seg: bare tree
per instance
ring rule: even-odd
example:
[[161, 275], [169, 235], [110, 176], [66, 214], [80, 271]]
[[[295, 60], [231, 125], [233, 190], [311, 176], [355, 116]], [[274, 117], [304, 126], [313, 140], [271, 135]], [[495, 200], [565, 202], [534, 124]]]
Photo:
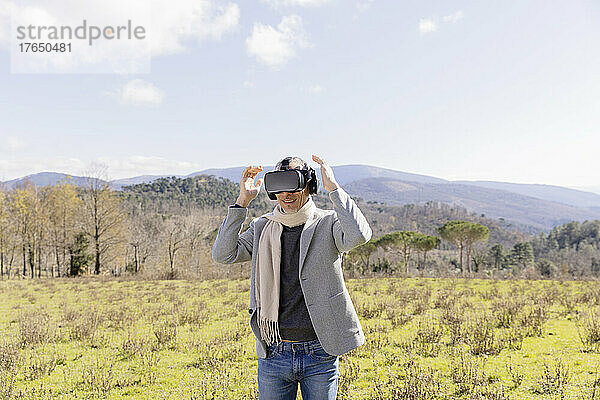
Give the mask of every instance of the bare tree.
[[186, 221], [185, 226], [187, 234], [185, 257], [188, 266], [196, 273], [201, 273], [201, 266], [206, 263], [210, 262], [211, 257], [210, 252], [212, 245], [208, 234], [213, 230], [215, 225], [218, 226], [219, 222], [219, 218], [204, 210], [194, 209], [185, 217]]
[[0, 190], [0, 279], [3, 277], [6, 271], [6, 260], [10, 235], [9, 215], [6, 194]]
[[68, 261], [69, 247], [74, 241], [77, 233], [76, 229], [78, 225], [77, 218], [81, 211], [82, 202], [77, 193], [76, 187], [67, 180], [53, 186], [46, 187], [46, 202], [48, 213], [48, 226], [51, 246], [53, 253], [54, 262], [51, 268], [51, 276], [61, 276], [61, 271], [67, 267]]
[[160, 234], [162, 225], [162, 217], [156, 213], [150, 212], [144, 213], [140, 211], [129, 217], [128, 226], [129, 244], [133, 250], [133, 272], [138, 274], [143, 268], [149, 258], [156, 254]]
[[16, 224], [12, 214], [10, 193], [7, 193], [0, 191], [0, 278], [5, 275], [10, 278], [12, 268], [18, 247], [18, 236], [17, 224]]
[[103, 261], [107, 261], [111, 251], [124, 242], [124, 223], [126, 215], [122, 209], [120, 202], [117, 196], [110, 187], [107, 181], [106, 167], [103, 166], [93, 165], [86, 174], [87, 180], [87, 185], [82, 195], [85, 212], [84, 217], [83, 230], [90, 239], [94, 254], [94, 274], [100, 274]]
[[166, 222], [164, 234], [165, 234], [165, 243], [167, 247], [169, 262], [169, 278], [172, 279], [175, 277], [175, 262], [177, 254], [184, 246], [185, 242], [188, 237], [187, 227], [185, 225], [185, 219], [180, 217], [172, 216]]
[[21, 187], [18, 187], [13, 190], [10, 197], [9, 208], [12, 216], [19, 242], [21, 252], [23, 269], [22, 275], [26, 277], [28, 266], [32, 279], [35, 275], [34, 271], [36, 264], [36, 257], [39, 243], [38, 242], [40, 232], [38, 214], [40, 210], [40, 203], [36, 187], [29, 182], [25, 182]]

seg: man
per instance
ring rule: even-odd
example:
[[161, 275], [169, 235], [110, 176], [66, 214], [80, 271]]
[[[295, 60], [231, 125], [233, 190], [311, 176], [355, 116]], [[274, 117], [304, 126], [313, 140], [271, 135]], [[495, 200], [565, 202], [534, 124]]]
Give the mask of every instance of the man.
[[[252, 260], [250, 298], [250, 323], [257, 340], [259, 398], [263, 400], [284, 400], [296, 398], [298, 383], [304, 400], [335, 400], [339, 373], [338, 356], [364, 344], [364, 334], [344, 282], [341, 267], [342, 253], [368, 241], [372, 233], [368, 223], [354, 201], [336, 182], [332, 168], [314, 154], [311, 158], [320, 165], [323, 184], [333, 204], [334, 210], [317, 209], [310, 196], [317, 191], [316, 173], [299, 157], [288, 157], [280, 161], [274, 171], [265, 175], [265, 186], [270, 198], [276, 198], [278, 204], [273, 211], [253, 220], [247, 230], [240, 234], [242, 225], [247, 215], [247, 207], [258, 194], [264, 179], [253, 181], [262, 168], [250, 166], [244, 170], [240, 184], [240, 193], [235, 205], [229, 207], [214, 244], [212, 254], [214, 260], [221, 263], [234, 263]], [[287, 178], [290, 174], [298, 178], [291, 189], [276, 178]], [[280, 191], [284, 186], [290, 191]]]

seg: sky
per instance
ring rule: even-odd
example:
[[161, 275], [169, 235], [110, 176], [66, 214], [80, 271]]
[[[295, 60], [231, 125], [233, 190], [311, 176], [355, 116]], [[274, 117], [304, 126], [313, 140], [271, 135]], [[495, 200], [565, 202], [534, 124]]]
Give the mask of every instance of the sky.
[[[488, 180], [580, 187], [600, 187], [600, 1], [566, 1], [303, 0], [130, 0], [130, 5], [143, 4], [144, 16], [134, 7], [127, 11], [118, 0], [0, 0], [0, 181], [45, 170], [81, 175], [92, 163], [106, 164], [111, 179], [150, 174], [185, 174], [204, 169], [256, 164], [271, 165], [286, 155], [297, 155], [309, 161], [311, 154], [321, 155], [330, 165], [364, 164], [455, 180]], [[131, 48], [112, 50], [100, 42], [61, 65], [52, 55], [35, 65], [55, 68], [51, 72], [15, 73], [12, 47], [15, 21], [68, 23], [101, 17], [113, 21], [148, 21], [148, 73], [125, 71], [117, 65], [120, 56], [136, 52]], [[89, 62], [108, 68], [104, 73], [81, 73]]]

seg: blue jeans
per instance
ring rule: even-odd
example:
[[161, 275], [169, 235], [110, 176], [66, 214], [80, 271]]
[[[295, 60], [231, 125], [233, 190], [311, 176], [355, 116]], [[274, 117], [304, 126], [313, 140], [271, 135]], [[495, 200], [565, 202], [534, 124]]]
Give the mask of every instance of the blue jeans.
[[283, 342], [269, 346], [267, 352], [267, 359], [258, 358], [258, 384], [260, 400], [294, 400], [296, 396], [299, 382], [303, 400], [335, 400], [336, 396], [339, 373], [339, 358], [325, 352], [318, 340], [304, 342]]

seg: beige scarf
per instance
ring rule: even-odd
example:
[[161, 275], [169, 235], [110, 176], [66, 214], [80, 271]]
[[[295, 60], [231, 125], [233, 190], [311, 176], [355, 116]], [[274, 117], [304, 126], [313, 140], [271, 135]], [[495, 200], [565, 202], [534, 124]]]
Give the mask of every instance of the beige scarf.
[[281, 341], [278, 324], [278, 315], [280, 288], [281, 237], [283, 226], [292, 227], [304, 224], [314, 213], [316, 207], [310, 196], [308, 200], [296, 213], [285, 213], [278, 204], [272, 212], [264, 215], [268, 220], [264, 227], [260, 236], [257, 257], [255, 279], [255, 292], [258, 308], [258, 324], [260, 329], [261, 337], [268, 345]]

